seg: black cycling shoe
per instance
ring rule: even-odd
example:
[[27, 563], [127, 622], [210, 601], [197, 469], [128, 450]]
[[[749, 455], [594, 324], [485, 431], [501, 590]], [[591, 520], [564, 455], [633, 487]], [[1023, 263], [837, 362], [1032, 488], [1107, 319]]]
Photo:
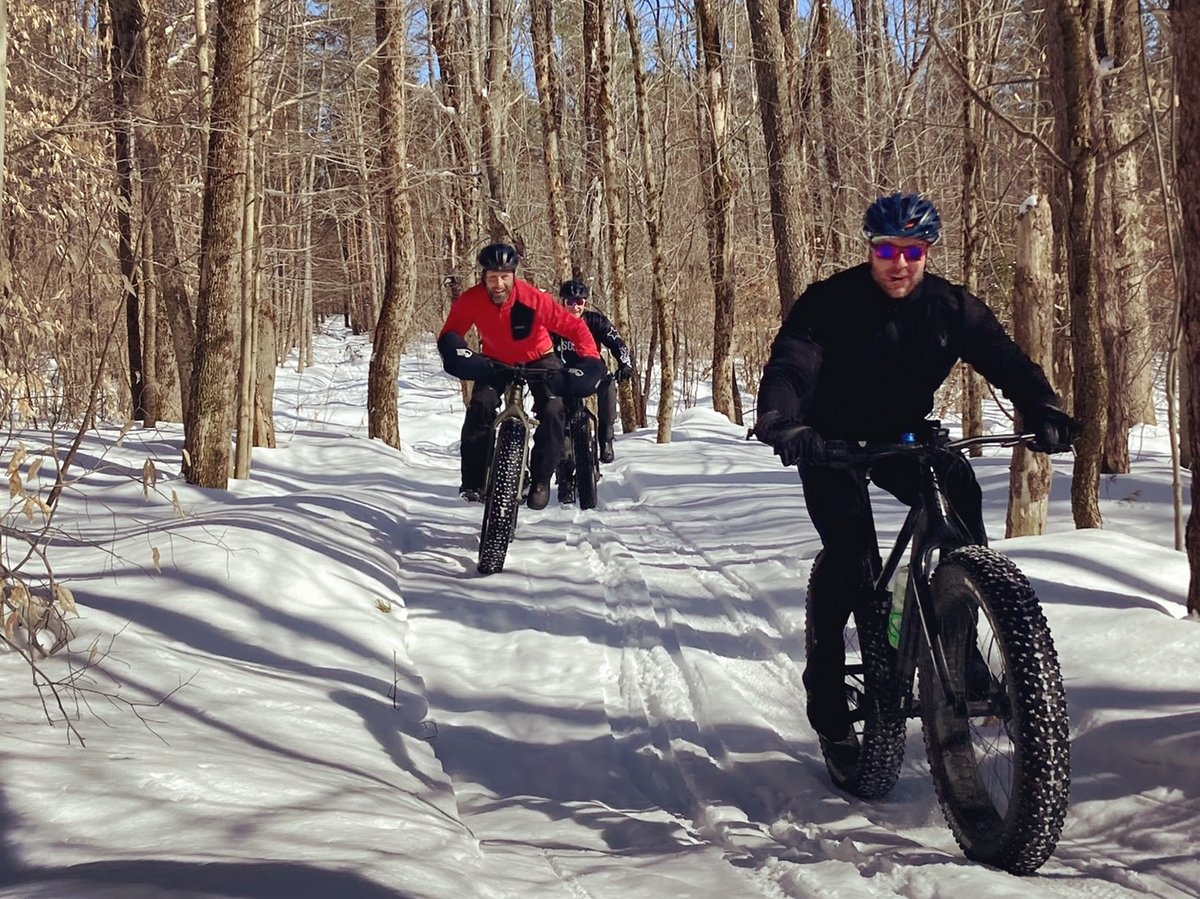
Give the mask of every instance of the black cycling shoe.
[[600, 461], [603, 463], [610, 463], [614, 461], [614, 451], [612, 441], [602, 441], [600, 449]]
[[469, 503], [483, 503], [485, 498], [483, 490], [464, 486], [460, 487], [459, 494], [460, 498]]
[[527, 499], [527, 504], [530, 509], [539, 510], [546, 508], [549, 502], [550, 494], [550, 485], [548, 481], [534, 483], [530, 489]]

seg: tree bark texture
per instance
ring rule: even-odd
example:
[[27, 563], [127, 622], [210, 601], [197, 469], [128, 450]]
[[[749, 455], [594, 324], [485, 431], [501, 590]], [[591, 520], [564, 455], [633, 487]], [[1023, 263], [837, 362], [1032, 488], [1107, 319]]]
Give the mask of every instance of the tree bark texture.
[[729, 128], [723, 47], [719, 27], [719, 13], [708, 0], [697, 0], [696, 9], [704, 85], [702, 112], [706, 132], [701, 143], [708, 187], [708, 213], [706, 217], [709, 246], [709, 263], [715, 298], [712, 363], [712, 389], [714, 410], [734, 420], [736, 416], [733, 400], [732, 353], [735, 306], [732, 223], [734, 182], [728, 159]]
[[794, 17], [794, 12], [783, 13], [775, 0], [746, 0], [755, 59], [755, 78], [759, 96], [759, 110], [766, 148], [771, 220], [781, 316], [785, 318], [793, 303], [805, 289], [811, 277], [811, 270], [807, 263], [805, 224], [809, 217], [802, 156], [794, 94], [785, 90], [791, 81], [787, 47], [780, 19], [781, 14]]
[[1073, 382], [1073, 411], [1082, 428], [1077, 444], [1071, 494], [1074, 519], [1077, 528], [1102, 527], [1099, 503], [1099, 483], [1107, 418], [1108, 376], [1102, 342], [1093, 245], [1098, 223], [1095, 189], [1097, 154], [1100, 146], [1102, 101], [1093, 38], [1099, 17], [1099, 0], [1049, 0], [1046, 27], [1056, 114], [1059, 155], [1068, 162], [1067, 235], [1067, 260], [1074, 373]]
[[412, 275], [416, 267], [411, 214], [407, 192], [405, 127], [406, 113], [404, 90], [405, 68], [405, 24], [403, 0], [376, 0], [376, 27], [379, 50], [380, 138], [380, 163], [385, 176], [384, 202], [385, 212], [385, 286], [382, 310], [375, 331], [368, 386], [368, 434], [395, 448], [400, 447], [397, 383], [401, 356], [412, 318], [415, 292]]
[[[1194, 247], [1200, 244], [1200, 3], [1172, 3], [1171, 13], [1176, 57], [1176, 75], [1179, 100], [1179, 138], [1177, 142], [1177, 178], [1180, 205], [1183, 211], [1182, 237], [1185, 246]], [[1183, 395], [1187, 408], [1188, 427], [1186, 437], [1191, 463], [1191, 510], [1187, 520], [1185, 540], [1190, 570], [1187, 611], [1194, 616], [1200, 615], [1200, 463], [1200, 390], [1191, 389]], [[1181, 313], [1185, 363], [1190, 373], [1200, 370], [1200, 263], [1194, 253], [1185, 253], [1185, 288]]]
[[[644, 212], [651, 267], [651, 293], [660, 371], [660, 387], [656, 438], [659, 443], [669, 443], [674, 414], [675, 364], [674, 310], [668, 292], [665, 274], [666, 266], [662, 244], [663, 202], [659, 163], [654, 154], [650, 137], [650, 114], [646, 67], [643, 58], [642, 44], [632, 0], [623, 0], [631, 52], [636, 102], [639, 149], [642, 163]], [[647, 359], [647, 367], [652, 367], [653, 353]], [[654, 348], [654, 336], [650, 344]]]
[[200, 286], [197, 316], [197, 351], [185, 440], [187, 481], [203, 487], [226, 489], [230, 472], [235, 360], [235, 314], [241, 293], [240, 266], [240, 245], [246, 173], [246, 118], [253, 44], [255, 0], [219, 0], [214, 35], [215, 54], [210, 139], [203, 200]]
[[[1038, 202], [1019, 217], [1013, 303], [1013, 324], [1014, 338], [1033, 360], [1046, 368], [1052, 364], [1053, 356], [1054, 281], [1052, 275], [1053, 242], [1051, 213], [1044, 199], [1039, 197]], [[1019, 446], [1014, 449], [1010, 470], [1010, 491], [1007, 514], [1006, 537], [1044, 534], [1046, 527], [1052, 471], [1050, 457]], [[1018, 413], [1017, 430], [1023, 429]]]
[[531, 0], [530, 7], [536, 84], [541, 118], [543, 163], [548, 202], [547, 214], [553, 247], [556, 282], [561, 282], [571, 277], [572, 271], [566, 209], [564, 199], [563, 178], [560, 146], [563, 140], [563, 101], [556, 57], [553, 48], [553, 3], [549, 0]]
[[139, 83], [143, 69], [144, 49], [142, 38], [145, 14], [139, 0], [110, 0], [112, 43], [110, 60], [114, 106], [114, 153], [119, 201], [116, 205], [118, 232], [118, 252], [124, 294], [127, 356], [131, 405], [129, 412], [131, 418], [145, 421], [146, 413], [143, 396], [145, 377], [141, 340], [139, 284], [140, 280], [139, 264], [134, 246], [132, 212], [136, 207], [133, 174], [133, 123], [138, 112]]

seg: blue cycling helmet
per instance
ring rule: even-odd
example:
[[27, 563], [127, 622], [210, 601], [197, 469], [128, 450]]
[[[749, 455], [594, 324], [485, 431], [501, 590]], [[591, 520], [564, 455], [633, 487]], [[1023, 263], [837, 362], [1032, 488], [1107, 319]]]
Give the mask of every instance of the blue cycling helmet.
[[869, 239], [874, 240], [886, 238], [913, 238], [927, 241], [931, 246], [940, 240], [941, 220], [936, 208], [931, 202], [916, 194], [895, 193], [889, 196], [879, 198], [866, 209], [863, 222], [863, 234]]
[[516, 272], [520, 259], [520, 253], [512, 246], [505, 243], [494, 243], [486, 246], [478, 253], [477, 260], [479, 266], [485, 271], [508, 272]]

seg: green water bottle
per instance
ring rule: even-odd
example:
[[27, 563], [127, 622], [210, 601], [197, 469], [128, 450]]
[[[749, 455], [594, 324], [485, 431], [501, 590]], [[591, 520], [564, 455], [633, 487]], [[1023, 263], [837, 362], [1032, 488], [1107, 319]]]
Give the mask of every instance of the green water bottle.
[[905, 564], [900, 566], [897, 570], [892, 581], [891, 590], [892, 601], [888, 619], [887, 634], [889, 643], [894, 649], [899, 647], [903, 614], [909, 571], [909, 566]]

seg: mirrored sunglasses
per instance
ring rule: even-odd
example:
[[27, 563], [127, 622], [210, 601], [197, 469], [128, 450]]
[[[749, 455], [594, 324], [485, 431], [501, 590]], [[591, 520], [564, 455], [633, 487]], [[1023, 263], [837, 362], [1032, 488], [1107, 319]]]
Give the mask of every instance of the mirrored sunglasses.
[[913, 263], [921, 261], [926, 255], [927, 247], [923, 245], [900, 246], [892, 243], [883, 242], [872, 245], [875, 257], [884, 261], [894, 261], [902, 255], [909, 262]]

